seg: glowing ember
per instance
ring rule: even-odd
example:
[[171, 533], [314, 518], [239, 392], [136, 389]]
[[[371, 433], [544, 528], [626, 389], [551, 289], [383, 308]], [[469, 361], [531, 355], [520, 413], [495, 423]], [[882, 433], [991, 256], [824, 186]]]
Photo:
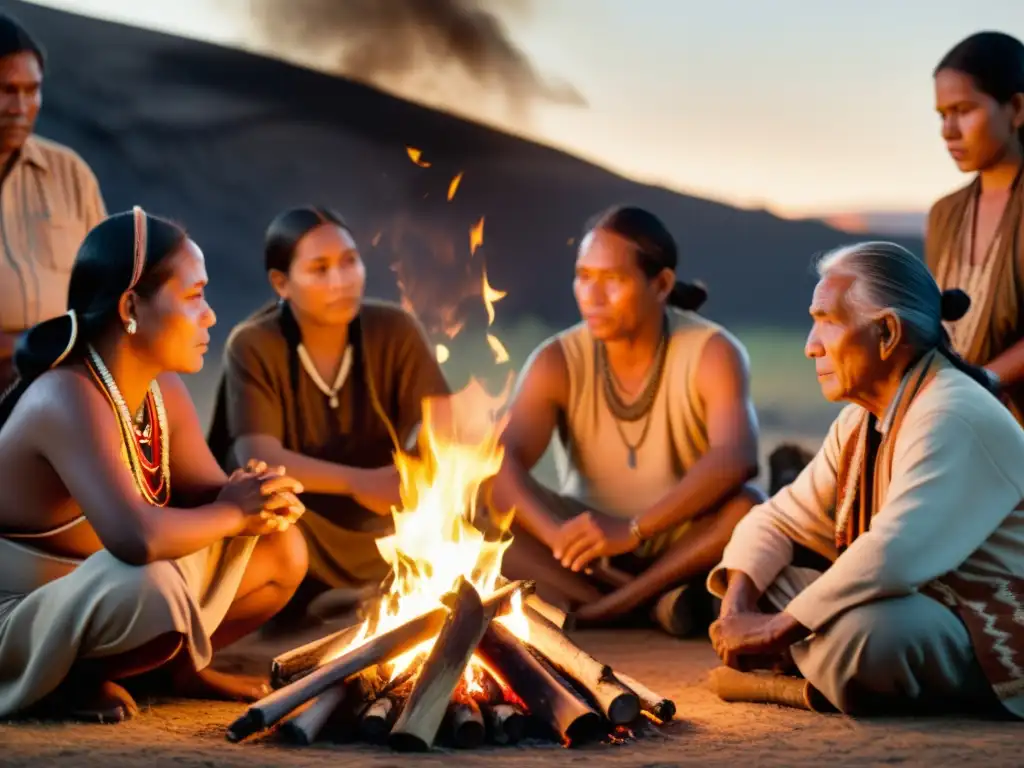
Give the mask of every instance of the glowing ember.
[[421, 159], [423, 153], [419, 149], [407, 146], [406, 150], [409, 157], [412, 162], [420, 167], [427, 168], [431, 167], [431, 163]]
[[450, 357], [450, 351], [447, 346], [440, 344], [436, 344], [435, 348], [436, 358], [439, 364], [444, 364]]
[[376, 248], [379, 244], [382, 236], [382, 231], [377, 231], [371, 241], [371, 245]]
[[[502, 557], [512, 538], [506, 533], [511, 519], [495, 521], [482, 514], [488, 525], [478, 525], [477, 502], [481, 485], [499, 471], [504, 453], [499, 440], [506, 419], [498, 415], [511, 391], [511, 375], [502, 394], [492, 397], [475, 378], [464, 389], [451, 397], [425, 400], [418, 456], [396, 450], [395, 461], [400, 474], [402, 509], [392, 509], [395, 533], [376, 542], [383, 559], [390, 564], [394, 578], [376, 616], [369, 616], [349, 648], [362, 644], [371, 634], [381, 634], [441, 605], [441, 598], [453, 589], [460, 577], [465, 577], [484, 598], [493, 593], [499, 577]], [[529, 628], [517, 593], [511, 614], [498, 620], [519, 637], [525, 638]], [[392, 679], [402, 673], [419, 655], [429, 653], [433, 639], [405, 653], [392, 663]], [[469, 692], [476, 690], [482, 663], [475, 657], [467, 667], [464, 680]], [[489, 537], [480, 528], [490, 528]]]
[[469, 233], [470, 237], [470, 247], [471, 255], [475, 255], [476, 251], [484, 242], [484, 224], [485, 218], [481, 217], [477, 223], [471, 228]]
[[449, 201], [453, 200], [463, 176], [463, 172], [459, 172], [450, 182], [448, 190], [447, 199]]

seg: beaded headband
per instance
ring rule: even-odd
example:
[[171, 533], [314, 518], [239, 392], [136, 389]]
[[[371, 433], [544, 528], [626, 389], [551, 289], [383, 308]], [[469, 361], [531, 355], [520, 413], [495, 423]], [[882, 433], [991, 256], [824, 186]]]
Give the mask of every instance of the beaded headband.
[[136, 285], [141, 277], [145, 264], [147, 245], [147, 235], [148, 225], [146, 215], [141, 206], [133, 206], [134, 222], [134, 257], [132, 278], [127, 290], [132, 290]]

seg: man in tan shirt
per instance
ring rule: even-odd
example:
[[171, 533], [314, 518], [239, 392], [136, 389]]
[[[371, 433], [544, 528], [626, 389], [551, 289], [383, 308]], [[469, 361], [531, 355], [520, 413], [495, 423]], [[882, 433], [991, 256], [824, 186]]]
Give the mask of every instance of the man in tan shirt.
[[[868, 242], [832, 253], [819, 266], [820, 279], [810, 307], [814, 323], [805, 348], [828, 400], [850, 402], [832, 426], [821, 449], [797, 478], [741, 521], [707, 585], [722, 598], [721, 618], [711, 627], [711, 640], [727, 667], [712, 672], [711, 685], [726, 700], [767, 701], [854, 714], [906, 713], [923, 710], [982, 709], [999, 701], [1012, 714], [1024, 716], [1024, 504], [1024, 432], [991, 391], [992, 382], [983, 370], [968, 365], [953, 352], [942, 322], [960, 319], [970, 303], [963, 291], [941, 292], [923, 262], [898, 245]], [[765, 668], [799, 674], [766, 676], [753, 670]], [[821, 563], [808, 568], [812, 552]]]
[[34, 324], [65, 313], [70, 272], [79, 246], [89, 230], [107, 216], [96, 178], [84, 161], [72, 150], [32, 134], [42, 101], [41, 91], [45, 61], [43, 50], [14, 19], [0, 14], [0, 393], [14, 380], [13, 354], [19, 335]]

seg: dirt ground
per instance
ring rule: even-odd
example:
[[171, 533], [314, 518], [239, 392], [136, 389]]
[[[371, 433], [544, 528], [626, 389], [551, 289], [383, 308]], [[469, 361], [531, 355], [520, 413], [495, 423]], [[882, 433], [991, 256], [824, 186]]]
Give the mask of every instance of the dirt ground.
[[[246, 768], [305, 766], [396, 768], [403, 766], [486, 766], [490, 768], [530, 768], [551, 765], [587, 767], [668, 768], [672, 766], [823, 766], [834, 768], [879, 764], [1020, 766], [1020, 725], [949, 719], [859, 721], [774, 707], [722, 703], [703, 687], [706, 674], [717, 662], [706, 640], [675, 641], [653, 631], [581, 632], [574, 639], [594, 655], [677, 701], [677, 720], [645, 739], [617, 746], [596, 745], [567, 750], [558, 746], [489, 747], [475, 752], [447, 752], [410, 756], [367, 746], [320, 746], [303, 748], [284, 746], [269, 739], [230, 745], [224, 736], [226, 726], [244, 710], [244, 705], [197, 701], [172, 701], [149, 704], [136, 719], [125, 724], [101, 726], [24, 722], [0, 725], [0, 766], [75, 766], [79, 768], [128, 768], [237, 766]], [[217, 667], [249, 672], [264, 667], [274, 654], [312, 638], [307, 636], [271, 641], [251, 639], [223, 652]]]

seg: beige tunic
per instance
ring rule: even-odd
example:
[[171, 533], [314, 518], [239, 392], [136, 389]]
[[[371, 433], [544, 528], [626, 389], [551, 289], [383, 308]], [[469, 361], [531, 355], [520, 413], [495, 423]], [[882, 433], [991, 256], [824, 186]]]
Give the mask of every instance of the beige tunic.
[[0, 719], [34, 704], [57, 687], [78, 659], [107, 657], [127, 653], [171, 631], [182, 635], [195, 668], [202, 669], [210, 663], [213, 652], [210, 638], [223, 621], [234, 600], [258, 538], [240, 537], [221, 541], [185, 557], [138, 566], [127, 565], [103, 549], [84, 560], [56, 557], [42, 552], [24, 542], [0, 538]]
[[71, 270], [79, 247], [86, 234], [107, 216], [96, 178], [85, 162], [73, 150], [33, 135], [27, 141], [0, 188], [0, 331], [19, 332], [39, 322], [58, 316], [67, 310], [67, 293]]
[[[891, 448], [891, 469], [886, 482], [874, 484], [878, 493], [869, 527], [840, 554], [837, 545], [837, 480], [842, 456], [853, 431], [862, 423], [863, 410], [856, 405], [845, 408], [832, 426], [820, 451], [793, 483], [753, 510], [737, 527], [720, 563], [710, 574], [707, 585], [714, 595], [724, 595], [727, 570], [744, 571], [762, 591], [772, 591], [778, 578], [792, 561], [795, 541], [834, 562], [828, 570], [799, 589], [783, 588], [793, 596], [785, 610], [815, 634], [809, 642], [825, 644], [843, 616], [866, 617], [873, 603], [915, 597], [919, 592], [936, 596], [952, 588], [961, 592], [957, 607], [971, 632], [971, 643], [997, 694], [1009, 710], [1024, 715], [1024, 669], [1017, 663], [1024, 635], [1024, 597], [1019, 590], [1024, 571], [1024, 513], [1018, 508], [1024, 495], [1024, 432], [999, 402], [946, 362], [941, 364], [933, 379], [910, 401]], [[816, 681], [803, 670], [814, 685], [835, 690], [843, 683]], [[975, 587], [984, 587], [971, 602], [963, 600]], [[967, 606], [982, 619], [979, 623], [963, 612]]]
[[[688, 470], [707, 452], [709, 446], [703, 402], [697, 390], [696, 376], [705, 345], [713, 335], [729, 333], [716, 324], [692, 312], [668, 308], [670, 338], [664, 372], [650, 412], [646, 437], [636, 450], [636, 467], [629, 467], [627, 446], [620, 433], [621, 428], [630, 444], [636, 445], [646, 420], [617, 423], [607, 403], [598, 366], [594, 341], [584, 323], [573, 327], [557, 336], [568, 367], [569, 396], [563, 432], [555, 443], [555, 457], [560, 479], [560, 494], [589, 508], [628, 519], [651, 508], [676, 486]], [[674, 534], [679, 535], [689, 525], [685, 522]]]

